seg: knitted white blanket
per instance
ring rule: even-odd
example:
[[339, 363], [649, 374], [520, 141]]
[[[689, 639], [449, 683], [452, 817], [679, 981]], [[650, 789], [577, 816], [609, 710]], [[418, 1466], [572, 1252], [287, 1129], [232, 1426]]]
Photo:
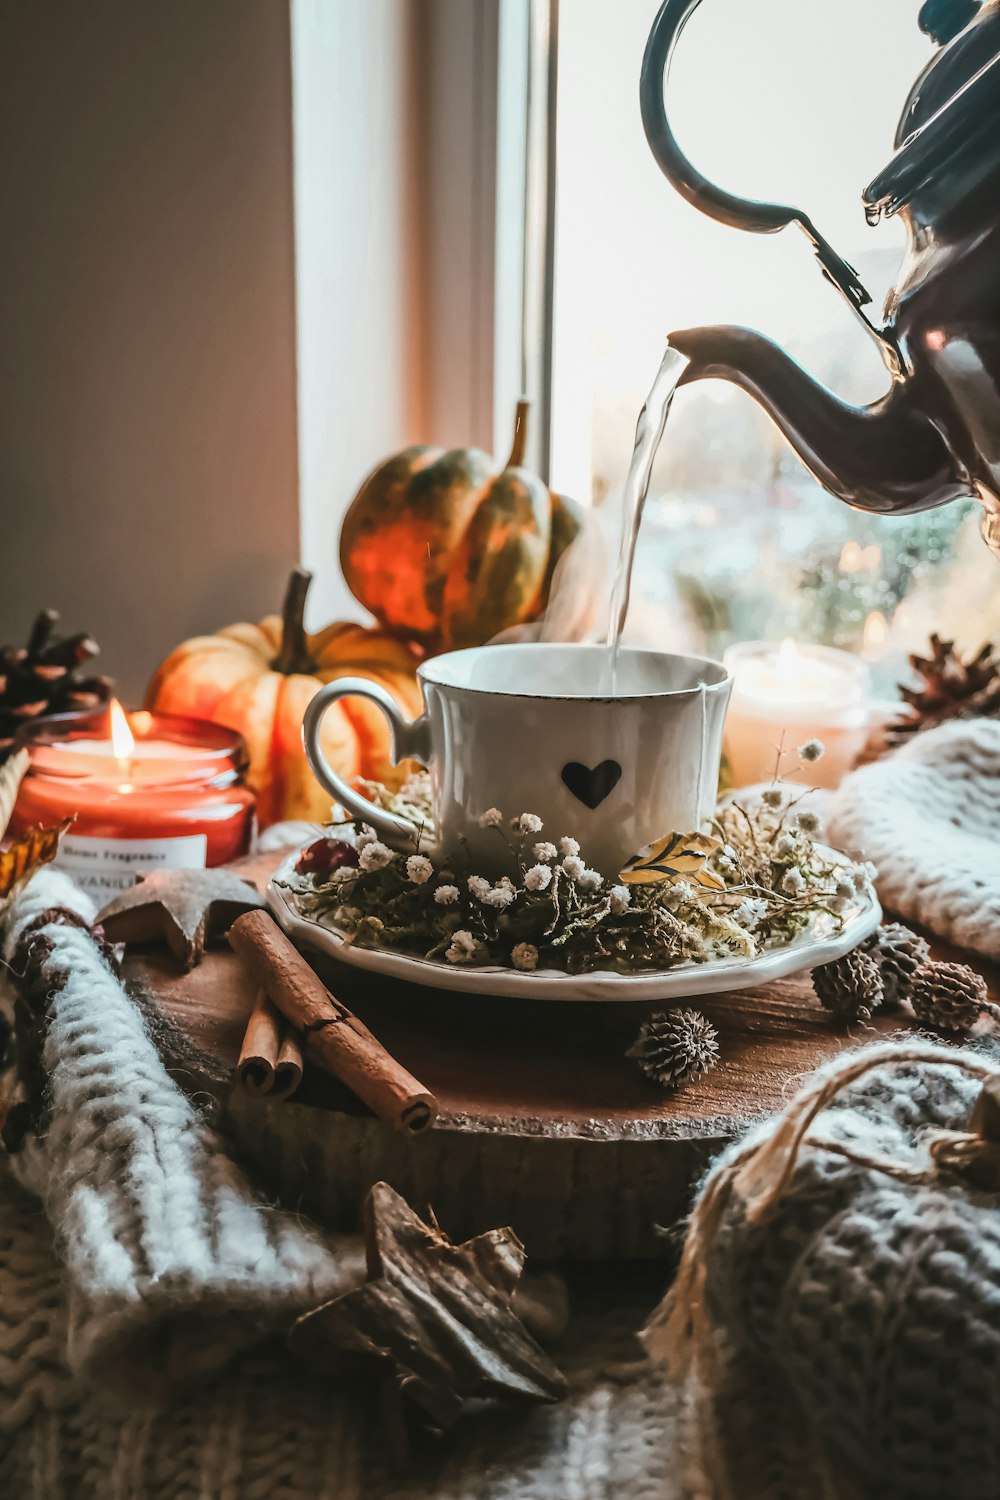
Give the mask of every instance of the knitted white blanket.
[[[53, 924], [42, 929], [54, 946], [42, 972], [47, 980], [63, 982], [51, 1005], [43, 1058], [51, 1089], [50, 1121], [41, 1139], [30, 1135], [11, 1163], [20, 1180], [42, 1199], [65, 1268], [69, 1368], [86, 1379], [133, 1395], [224, 1364], [238, 1348], [257, 1342], [271, 1328], [288, 1327], [297, 1313], [364, 1280], [364, 1256], [359, 1240], [324, 1237], [312, 1225], [263, 1203], [228, 1156], [219, 1138], [167, 1073], [136, 1009], [84, 930]], [[9, 959], [24, 928], [48, 908], [63, 904], [92, 920], [88, 898], [64, 876], [47, 870], [33, 880], [8, 919], [5, 955]]]
[[854, 855], [872, 860], [878, 868], [878, 892], [884, 906], [961, 946], [1000, 959], [1000, 722], [983, 719], [957, 722], [920, 734], [900, 750], [850, 775], [831, 799], [826, 817], [830, 841]]
[[[470, 1414], [408, 1479], [391, 1472], [377, 1404], [294, 1366], [279, 1340], [256, 1349], [240, 1349], [302, 1308], [349, 1287], [364, 1274], [357, 1242], [333, 1237], [259, 1201], [210, 1128], [166, 1073], [136, 1011], [85, 932], [50, 924], [47, 978], [66, 977], [50, 1006], [44, 1061], [52, 1082], [46, 1130], [10, 1160], [23, 1183], [44, 1202], [44, 1214], [0, 1164], [0, 1494], [35, 1500], [589, 1500], [680, 1500], [675, 1442], [676, 1404], [662, 1373], [651, 1369], [636, 1335], [661, 1289], [659, 1270], [589, 1291], [557, 1356], [571, 1388], [565, 1402], [525, 1413], [486, 1409]], [[48, 873], [33, 882], [13, 913], [5, 951], [11, 954], [19, 932], [52, 905], [70, 905], [89, 918], [86, 902], [64, 876]]]
[[636, 1333], [662, 1290], [661, 1275], [624, 1278], [617, 1292], [589, 1289], [557, 1354], [571, 1389], [565, 1402], [524, 1412], [482, 1407], [427, 1453], [407, 1477], [393, 1473], [377, 1402], [347, 1381], [335, 1385], [295, 1366], [279, 1347], [237, 1355], [224, 1371], [182, 1385], [171, 1404], [113, 1403], [71, 1377], [63, 1360], [67, 1336], [64, 1280], [45, 1217], [0, 1166], [0, 1495], [21, 1500], [681, 1500], [680, 1462], [675, 1440], [676, 1402], [663, 1374], [649, 1368]]

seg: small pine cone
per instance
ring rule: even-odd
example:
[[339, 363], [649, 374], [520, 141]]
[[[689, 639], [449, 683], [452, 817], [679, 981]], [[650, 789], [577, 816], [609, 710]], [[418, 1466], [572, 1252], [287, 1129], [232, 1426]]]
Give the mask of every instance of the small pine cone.
[[710, 1071], [717, 1063], [719, 1055], [718, 1035], [716, 1029], [704, 1015], [694, 1008], [656, 1013], [643, 1023], [636, 1041], [626, 1052], [626, 1056], [636, 1059], [645, 1074], [666, 1088], [675, 1089]]
[[870, 1020], [873, 1012], [881, 1007], [883, 1000], [883, 984], [877, 959], [860, 946], [835, 962], [818, 967], [812, 973], [814, 989], [822, 1005], [842, 1024]]
[[920, 967], [912, 986], [910, 1000], [915, 1017], [921, 1025], [943, 1032], [959, 1034], [970, 1030], [985, 1010], [995, 1011], [989, 1002], [986, 980], [967, 965], [943, 962], [931, 962]]
[[83, 676], [86, 665], [98, 652], [97, 644], [85, 633], [63, 638], [55, 633], [60, 619], [56, 611], [44, 610], [36, 618], [26, 646], [0, 646], [0, 765], [12, 754], [18, 734], [39, 718], [54, 714], [95, 709], [110, 698], [112, 686], [110, 678]]
[[900, 923], [886, 923], [876, 931], [863, 947], [875, 958], [881, 974], [883, 989], [882, 1009], [894, 1010], [909, 998], [916, 973], [929, 958], [930, 948], [926, 940]]

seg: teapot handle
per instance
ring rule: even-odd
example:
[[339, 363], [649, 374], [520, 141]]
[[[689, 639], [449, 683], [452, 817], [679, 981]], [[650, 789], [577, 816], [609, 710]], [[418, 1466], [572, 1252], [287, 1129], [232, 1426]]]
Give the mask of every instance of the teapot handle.
[[672, 185], [699, 210], [730, 226], [761, 233], [773, 233], [792, 223], [798, 223], [811, 242], [826, 277], [843, 293], [857, 312], [872, 300], [853, 268], [837, 254], [801, 209], [740, 198], [714, 185], [687, 160], [677, 142], [665, 111], [664, 88], [676, 45], [685, 25], [702, 0], [663, 0], [648, 37], [640, 78], [640, 104], [645, 133], [654, 158]]

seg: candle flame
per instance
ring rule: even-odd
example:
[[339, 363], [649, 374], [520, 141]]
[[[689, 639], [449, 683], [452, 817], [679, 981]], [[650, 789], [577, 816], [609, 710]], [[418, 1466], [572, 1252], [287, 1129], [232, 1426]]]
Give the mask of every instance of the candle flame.
[[787, 636], [782, 642], [777, 655], [777, 665], [780, 672], [786, 675], [797, 667], [800, 659], [797, 645], [793, 638]]
[[839, 566], [841, 572], [848, 574], [860, 572], [873, 572], [881, 565], [882, 551], [878, 544], [872, 543], [863, 547], [856, 541], [851, 539], [845, 542], [840, 555]]
[[874, 610], [866, 618], [863, 630], [863, 647], [866, 654], [877, 655], [883, 651], [887, 643], [889, 635], [889, 624], [884, 614], [878, 610]]
[[114, 756], [120, 761], [127, 762], [133, 757], [135, 749], [135, 741], [126, 716], [118, 699], [113, 699], [109, 706], [110, 737]]

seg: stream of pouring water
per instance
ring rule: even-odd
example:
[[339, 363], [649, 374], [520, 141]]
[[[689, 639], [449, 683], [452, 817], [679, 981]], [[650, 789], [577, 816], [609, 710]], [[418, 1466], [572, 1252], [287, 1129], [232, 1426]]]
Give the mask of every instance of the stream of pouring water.
[[612, 696], [617, 692], [618, 658], [631, 595], [632, 574], [640, 525], [651, 479], [652, 468], [664, 431], [674, 395], [688, 361], [686, 357], [668, 344], [652, 387], [638, 419], [634, 449], [623, 492], [620, 551], [612, 588], [607, 635], [609, 691]]

